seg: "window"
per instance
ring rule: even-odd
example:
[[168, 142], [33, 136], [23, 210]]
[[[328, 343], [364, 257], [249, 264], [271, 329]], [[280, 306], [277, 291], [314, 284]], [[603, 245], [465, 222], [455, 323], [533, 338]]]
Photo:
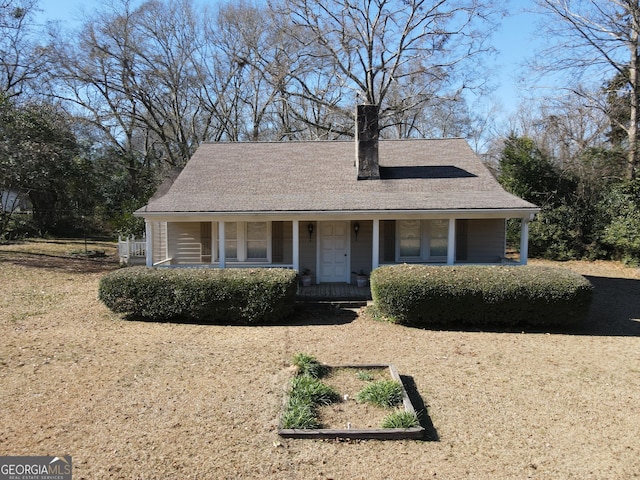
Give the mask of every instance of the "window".
[[258, 260], [267, 260], [267, 222], [247, 222], [246, 227], [246, 241], [247, 259]]
[[396, 231], [397, 239], [397, 261], [418, 262], [439, 262], [446, 261], [448, 249], [449, 219], [435, 219], [433, 220], [400, 220], [396, 222], [397, 227]]
[[237, 225], [239, 225], [235, 222], [225, 222], [225, 258], [231, 260], [238, 259]]
[[398, 222], [399, 228], [399, 252], [400, 258], [421, 258], [421, 222], [418, 220], [403, 220]]
[[437, 257], [447, 257], [448, 237], [449, 220], [431, 220], [429, 225], [430, 235], [430, 247], [429, 254], [430, 258]]
[[247, 261], [270, 261], [270, 252], [271, 244], [269, 236], [271, 232], [270, 224], [267, 222], [225, 222], [225, 259], [232, 261], [246, 262]]

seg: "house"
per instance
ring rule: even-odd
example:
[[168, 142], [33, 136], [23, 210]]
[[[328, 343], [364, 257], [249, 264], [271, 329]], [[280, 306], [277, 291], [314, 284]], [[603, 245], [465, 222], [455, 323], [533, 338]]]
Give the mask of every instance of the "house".
[[377, 107], [368, 105], [358, 107], [356, 141], [255, 142], [249, 143], [206, 143], [201, 145], [181, 172], [162, 186], [146, 206], [135, 212], [146, 221], [146, 261], [148, 266], [210, 266], [220, 268], [266, 266], [310, 270], [316, 283], [354, 282], [354, 272], [369, 272], [382, 264], [411, 263], [437, 264], [500, 263], [505, 259], [507, 218], [521, 219], [521, 264], [527, 260], [528, 223], [539, 210], [536, 206], [506, 192], [463, 139], [397, 140], [378, 140]]
[[30, 210], [30, 203], [28, 199], [28, 196], [16, 190], [9, 189], [5, 190], [0, 189], [0, 207], [2, 212], [13, 213], [18, 213], [25, 212]]

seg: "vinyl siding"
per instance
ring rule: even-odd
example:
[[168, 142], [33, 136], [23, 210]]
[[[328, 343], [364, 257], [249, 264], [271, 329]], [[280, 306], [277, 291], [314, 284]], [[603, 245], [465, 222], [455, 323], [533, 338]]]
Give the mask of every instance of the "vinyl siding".
[[[299, 265], [300, 269], [309, 268], [312, 274], [312, 280], [315, 284], [317, 280], [316, 264], [317, 266], [316, 251], [316, 243], [318, 236], [318, 226], [317, 222], [299, 221]], [[313, 223], [314, 229], [311, 240], [309, 239], [309, 235], [307, 227], [309, 223]]]
[[[273, 264], [293, 264], [293, 254], [292, 247], [293, 241], [292, 230], [292, 222], [274, 221], [272, 224], [272, 260]], [[308, 232], [304, 233], [308, 236]]]
[[492, 263], [500, 260], [505, 254], [505, 223], [504, 219], [481, 219], [477, 220], [468, 220], [467, 226], [468, 230], [467, 239], [467, 262], [478, 263]]
[[197, 264], [201, 264], [201, 241], [200, 237], [201, 227], [200, 222], [181, 222], [179, 223], [170, 223], [168, 226], [168, 237], [171, 248], [169, 256], [173, 258], [172, 264], [176, 265]]
[[354, 224], [357, 222], [350, 222], [351, 236], [351, 272], [358, 272], [362, 270], [367, 273], [370, 273], [372, 264], [372, 245], [373, 225], [373, 221], [358, 221], [360, 227], [357, 240], [354, 231]]
[[167, 251], [168, 246], [167, 241], [167, 222], [152, 222], [152, 260], [154, 264], [165, 260], [168, 258]]
[[395, 246], [396, 242], [395, 238], [396, 232], [395, 220], [385, 220], [380, 222], [380, 253], [379, 262], [382, 264], [395, 262]]

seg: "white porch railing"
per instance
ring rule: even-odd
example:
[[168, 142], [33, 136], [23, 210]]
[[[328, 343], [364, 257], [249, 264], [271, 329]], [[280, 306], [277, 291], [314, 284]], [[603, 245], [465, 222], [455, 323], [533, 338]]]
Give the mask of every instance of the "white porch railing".
[[145, 261], [146, 256], [146, 238], [138, 239], [134, 237], [125, 237], [127, 238], [118, 237], [118, 250], [121, 263], [130, 263], [132, 259]]

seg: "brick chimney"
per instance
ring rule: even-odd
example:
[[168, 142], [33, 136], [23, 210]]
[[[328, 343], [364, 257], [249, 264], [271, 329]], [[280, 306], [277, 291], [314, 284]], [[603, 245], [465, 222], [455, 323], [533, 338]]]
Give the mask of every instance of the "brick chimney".
[[378, 105], [357, 105], [356, 118], [356, 165], [358, 180], [363, 180], [380, 179], [378, 156]]

